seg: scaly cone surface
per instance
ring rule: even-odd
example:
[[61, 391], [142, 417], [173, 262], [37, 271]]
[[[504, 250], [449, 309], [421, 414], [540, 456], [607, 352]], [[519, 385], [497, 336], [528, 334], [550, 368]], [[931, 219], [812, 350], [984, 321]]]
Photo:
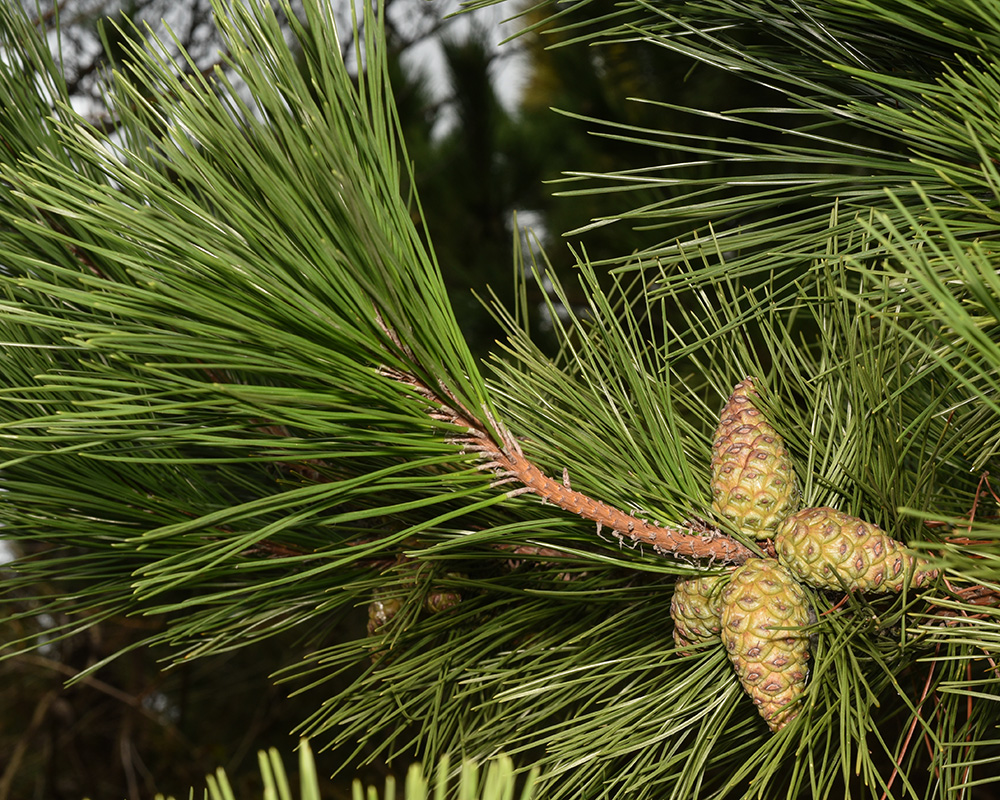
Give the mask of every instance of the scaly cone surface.
[[798, 493], [795, 472], [782, 438], [770, 424], [755, 403], [758, 396], [752, 379], [748, 378], [736, 385], [722, 412], [713, 447], [711, 488], [713, 496], [713, 511], [731, 521], [736, 529], [760, 539], [770, 537], [778, 523], [798, 507]]
[[911, 585], [919, 586], [935, 577], [937, 572], [926, 568], [927, 562], [908, 552], [903, 544], [893, 539], [875, 525], [831, 508], [820, 507], [801, 510], [782, 521], [775, 534], [775, 545], [779, 560], [798, 579], [816, 588], [843, 589], [858, 591], [899, 591], [910, 575]]
[[721, 619], [721, 600], [722, 590], [729, 578], [729, 575], [709, 575], [690, 578], [680, 578], [676, 581], [671, 603], [670, 613], [674, 623], [673, 637], [675, 644], [683, 655], [689, 655], [691, 647], [705, 643], [720, 641]]
[[368, 607], [368, 615], [367, 630], [369, 635], [374, 635], [390, 622], [402, 608], [402, 599], [376, 591]]
[[741, 683], [772, 731], [778, 731], [798, 715], [799, 709], [796, 702], [803, 693], [808, 672], [808, 638], [802, 628], [809, 624], [809, 611], [804, 591], [788, 571], [773, 558], [751, 559], [735, 571], [722, 594], [722, 640]]

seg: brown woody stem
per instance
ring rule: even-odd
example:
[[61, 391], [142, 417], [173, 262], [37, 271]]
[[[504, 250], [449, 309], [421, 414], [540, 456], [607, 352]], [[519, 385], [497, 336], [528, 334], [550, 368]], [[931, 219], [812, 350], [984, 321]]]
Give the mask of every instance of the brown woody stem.
[[[549, 503], [597, 524], [599, 532], [606, 527], [617, 538], [649, 546], [658, 554], [706, 561], [740, 564], [755, 555], [750, 549], [715, 529], [707, 527], [669, 528], [654, 524], [570, 488], [565, 477], [560, 481], [546, 475], [529, 461], [512, 435], [486, 412], [490, 425], [486, 425], [464, 410], [456, 407], [458, 402], [449, 395], [450, 404], [414, 376], [385, 368], [383, 374], [408, 385], [439, 406], [430, 412], [432, 417], [463, 427], [468, 433], [454, 439], [468, 451], [477, 453], [484, 462], [480, 468], [491, 470], [499, 479], [495, 484], [520, 483], [521, 487], [508, 491], [509, 497], [531, 492]], [[497, 443], [490, 432], [492, 428], [501, 441]]]

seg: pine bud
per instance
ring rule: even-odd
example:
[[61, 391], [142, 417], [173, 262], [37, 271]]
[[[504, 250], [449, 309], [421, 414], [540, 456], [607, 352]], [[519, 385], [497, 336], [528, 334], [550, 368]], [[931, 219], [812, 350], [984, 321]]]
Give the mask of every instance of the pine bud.
[[368, 617], [367, 630], [369, 635], [374, 635], [384, 627], [402, 608], [402, 600], [396, 597], [390, 597], [376, 592], [368, 607]]

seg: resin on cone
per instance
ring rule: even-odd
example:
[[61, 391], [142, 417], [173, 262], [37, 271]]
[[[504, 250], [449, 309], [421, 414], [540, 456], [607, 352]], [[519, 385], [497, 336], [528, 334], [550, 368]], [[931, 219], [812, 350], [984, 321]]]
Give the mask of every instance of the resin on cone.
[[731, 521], [736, 529], [759, 539], [770, 537], [778, 523], [798, 507], [798, 493], [794, 470], [783, 440], [756, 405], [757, 389], [749, 378], [736, 385], [721, 414], [720, 423], [715, 435], [711, 465], [712, 477], [713, 511]]
[[773, 559], [755, 557], [734, 572], [722, 595], [722, 639], [741, 684], [772, 731], [779, 731], [800, 713], [798, 701], [804, 691], [808, 673], [809, 639], [803, 628], [811, 621], [805, 592], [788, 571]]
[[774, 538], [779, 561], [800, 580], [818, 588], [864, 591], [899, 591], [907, 580], [918, 587], [936, 576], [936, 571], [927, 569], [927, 562], [908, 552], [903, 544], [893, 539], [875, 525], [831, 508], [821, 507], [804, 509], [786, 518], [778, 527]]
[[710, 575], [690, 578], [679, 578], [676, 582], [671, 601], [670, 613], [674, 624], [673, 637], [676, 646], [683, 655], [689, 655], [692, 647], [701, 644], [720, 641], [721, 617], [721, 600], [722, 590], [728, 580], [729, 575]]

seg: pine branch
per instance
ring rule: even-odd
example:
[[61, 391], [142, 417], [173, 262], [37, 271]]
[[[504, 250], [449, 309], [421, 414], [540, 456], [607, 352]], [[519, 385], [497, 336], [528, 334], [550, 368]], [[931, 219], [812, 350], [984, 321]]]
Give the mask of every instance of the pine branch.
[[[622, 217], [665, 228], [663, 246], [620, 259], [609, 277], [581, 255], [573, 293], [549, 280], [544, 301], [558, 351], [549, 355], [530, 337], [524, 301], [487, 382], [461, 337], [434, 261], [400, 196], [398, 133], [374, 23], [364, 26], [368, 74], [347, 75], [325, 6], [310, 3], [298, 61], [265, 5], [231, 4], [221, 16], [235, 71], [247, 77], [253, 109], [224, 81], [194, 73], [182, 81], [148, 52], [112, 89], [124, 140], [112, 143], [77, 118], [56, 85], [45, 99], [23, 69], [0, 70], [9, 111], [3, 120], [3, 330], [8, 349], [3, 393], [4, 535], [53, 545], [2, 585], [18, 592], [45, 580], [64, 588], [15, 617], [53, 616], [57, 626], [20, 635], [40, 643], [117, 612], [163, 615], [164, 629], [146, 638], [179, 659], [232, 649], [296, 628], [310, 646], [281, 677], [317, 687], [350, 672], [302, 726], [340, 741], [371, 742], [374, 754], [494, 754], [501, 745], [545, 768], [547, 797], [843, 796], [843, 780], [917, 797], [929, 765], [946, 793], [965, 785], [969, 763], [988, 769], [996, 699], [998, 532], [979, 479], [999, 455], [995, 125], [1000, 75], [950, 54], [989, 55], [997, 31], [926, 30], [919, 12], [890, 1], [875, 27], [856, 11], [875, 4], [688, 3], [627, 3], [589, 25], [620, 46], [646, 42], [784, 87], [784, 106], [722, 113], [746, 135], [704, 139], [622, 126], [614, 133], [631, 145], [684, 154], [678, 164], [576, 176], [626, 190], [654, 186], [663, 199]], [[718, 647], [682, 656], [669, 640], [670, 591], [677, 576], [705, 569], [642, 556], [642, 546], [682, 559], [733, 565], [758, 553], [711, 506], [706, 477], [718, 402], [745, 375], [761, 376], [768, 411], [799, 465], [804, 502], [865, 517], [923, 555], [944, 577], [934, 593], [803, 590], [816, 612], [812, 666], [798, 718], [770, 737]], [[371, 636], [333, 644], [318, 634], [336, 616], [390, 593], [401, 609]], [[597, 546], [576, 515], [640, 546], [639, 554]], [[12, 21], [3, 46], [46, 75], [55, 67], [27, 53]], [[690, 153], [720, 172], [686, 181]], [[430, 594], [463, 597], [441, 614], [426, 608]], [[957, 525], [972, 507], [979, 513], [957, 533], [925, 520]], [[765, 33], [744, 48], [734, 30]]]
[[484, 408], [488, 426], [463, 409], [452, 406], [455, 398], [443, 399], [412, 375], [383, 368], [383, 373], [409, 386], [436, 404], [432, 417], [466, 429], [464, 434], [453, 437], [451, 441], [460, 444], [466, 452], [476, 453], [483, 462], [479, 467], [493, 472], [497, 477], [494, 487], [510, 482], [520, 483], [522, 487], [508, 492], [508, 498], [527, 493], [537, 494], [545, 503], [554, 505], [596, 523], [598, 536], [605, 527], [618, 539], [649, 546], [658, 554], [690, 560], [706, 561], [710, 567], [716, 562], [741, 564], [755, 554], [750, 549], [702, 522], [697, 521], [686, 527], [664, 527], [627, 513], [572, 489], [567, 471], [560, 482], [546, 475], [528, 460], [514, 436]]

